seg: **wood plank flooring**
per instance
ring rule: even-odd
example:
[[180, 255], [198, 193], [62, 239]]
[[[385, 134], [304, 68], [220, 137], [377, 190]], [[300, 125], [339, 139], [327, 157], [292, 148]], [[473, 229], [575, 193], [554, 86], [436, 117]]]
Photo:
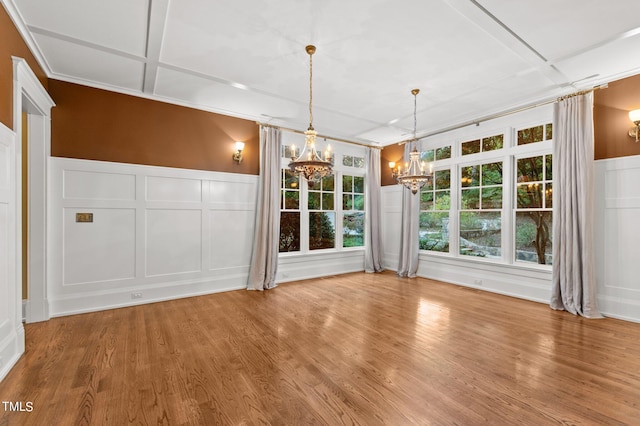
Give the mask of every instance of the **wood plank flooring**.
[[357, 273], [287, 284], [266, 292], [238, 291], [60, 318], [26, 326], [27, 352], [0, 385], [0, 401], [32, 402], [32, 412], [0, 411], [0, 425], [217, 425], [271, 424], [276, 425], [382, 425], [549, 425], [640, 425], [640, 325], [612, 319], [590, 320], [551, 310], [545, 305], [423, 279], [400, 279], [391, 273], [375, 274]]

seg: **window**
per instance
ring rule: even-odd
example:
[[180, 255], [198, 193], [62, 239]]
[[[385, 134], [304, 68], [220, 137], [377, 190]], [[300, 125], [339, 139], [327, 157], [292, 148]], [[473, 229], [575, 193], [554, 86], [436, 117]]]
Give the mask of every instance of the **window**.
[[462, 155], [476, 154], [477, 153], [498, 150], [503, 148], [504, 140], [504, 135], [502, 134], [493, 136], [487, 137], [480, 139], [464, 142], [462, 142], [461, 147]]
[[334, 186], [334, 175], [330, 175], [323, 178], [308, 191], [309, 237], [309, 250], [335, 248], [335, 216], [334, 201], [335, 195]]
[[287, 169], [281, 169], [281, 193], [280, 207], [281, 211], [280, 218], [280, 227], [279, 252], [287, 252], [300, 251], [301, 247], [300, 232], [300, 184], [299, 177], [293, 174]]
[[515, 221], [516, 227], [515, 238], [516, 260], [544, 264], [552, 264], [552, 258], [552, 156], [549, 154], [517, 159], [516, 182], [516, 204]]
[[553, 133], [552, 129], [552, 125], [553, 124], [549, 123], [545, 125], [540, 125], [524, 129], [519, 130], [517, 133], [517, 145], [524, 145], [532, 143], [541, 142], [545, 140], [551, 140]]
[[450, 169], [444, 170], [436, 170], [434, 173], [434, 178], [432, 182], [427, 184], [422, 188], [420, 196], [420, 217], [419, 244], [421, 250], [426, 250], [442, 252], [449, 252], [449, 213], [451, 201], [450, 191], [451, 175]]
[[281, 157], [280, 194], [280, 228], [279, 253], [301, 254], [318, 253], [325, 251], [355, 250], [364, 248], [365, 194], [365, 149], [340, 143], [332, 144], [332, 157], [337, 161], [333, 168], [333, 175], [325, 177], [311, 185], [307, 181], [292, 174], [288, 168], [292, 152], [299, 152], [305, 139], [300, 134], [283, 134]]
[[466, 166], [461, 168], [461, 181], [459, 225], [459, 254], [464, 255], [496, 258], [501, 257], [501, 235], [502, 229], [501, 224], [503, 169], [502, 162]]
[[360, 176], [345, 175], [342, 176], [342, 199], [343, 221], [342, 227], [343, 229], [343, 247], [357, 247], [364, 246], [364, 177]]

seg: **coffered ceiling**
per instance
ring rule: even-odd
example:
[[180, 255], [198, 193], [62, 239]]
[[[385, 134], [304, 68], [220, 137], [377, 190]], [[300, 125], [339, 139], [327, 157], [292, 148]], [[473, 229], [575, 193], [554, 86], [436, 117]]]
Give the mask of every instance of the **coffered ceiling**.
[[320, 134], [383, 145], [409, 138], [413, 127], [413, 87], [418, 88], [418, 135], [428, 134], [529, 104], [640, 73], [640, 2], [636, 0], [523, 0], [517, 1], [491, 0], [243, 0], [1, 0], [26, 36], [50, 77], [302, 130], [308, 126], [309, 78], [307, 43], [318, 46], [313, 59], [314, 126]]

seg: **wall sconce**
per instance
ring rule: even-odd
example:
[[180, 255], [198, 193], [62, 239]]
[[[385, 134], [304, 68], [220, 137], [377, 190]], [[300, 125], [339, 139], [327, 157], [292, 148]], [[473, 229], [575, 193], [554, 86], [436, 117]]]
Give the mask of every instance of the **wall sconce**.
[[629, 131], [629, 136], [634, 137], [635, 137], [636, 144], [637, 143], [638, 143], [640, 136], [640, 109], [636, 109], [629, 112], [629, 117], [631, 121], [635, 124], [635, 127], [632, 127]]
[[388, 163], [388, 165], [391, 171], [392, 177], [396, 180], [399, 174], [399, 165], [397, 168], [395, 162], [392, 161]]
[[237, 141], [236, 143], [235, 141], [235, 151], [233, 155], [233, 160], [238, 162], [238, 164], [240, 164], [242, 160], [242, 153], [244, 149], [244, 142]]

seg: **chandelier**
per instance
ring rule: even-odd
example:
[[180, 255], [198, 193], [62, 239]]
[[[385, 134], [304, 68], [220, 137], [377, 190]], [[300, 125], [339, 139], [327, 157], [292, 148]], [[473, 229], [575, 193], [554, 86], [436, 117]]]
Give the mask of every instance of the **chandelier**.
[[417, 149], [417, 144], [418, 140], [416, 136], [417, 118], [416, 120], [417, 98], [417, 94], [419, 93], [419, 89], [414, 89], [410, 92], [414, 95], [414, 121], [413, 138], [408, 143], [413, 144], [413, 148], [409, 155], [410, 162], [402, 172], [399, 166], [396, 178], [398, 182], [402, 184], [407, 188], [411, 190], [412, 194], [416, 194], [426, 183], [431, 181], [433, 174], [431, 168], [427, 171], [424, 162], [420, 163], [420, 154]]
[[316, 139], [317, 133], [313, 127], [312, 96], [312, 55], [316, 52], [316, 47], [312, 45], [308, 45], [305, 49], [309, 57], [310, 70], [309, 77], [309, 126], [305, 133], [305, 146], [300, 154], [296, 159], [295, 152], [295, 146], [291, 146], [291, 161], [289, 164], [289, 168], [292, 173], [302, 176], [307, 180], [310, 188], [323, 177], [332, 174], [331, 156], [329, 147], [325, 150], [324, 159], [319, 153], [316, 148]]

